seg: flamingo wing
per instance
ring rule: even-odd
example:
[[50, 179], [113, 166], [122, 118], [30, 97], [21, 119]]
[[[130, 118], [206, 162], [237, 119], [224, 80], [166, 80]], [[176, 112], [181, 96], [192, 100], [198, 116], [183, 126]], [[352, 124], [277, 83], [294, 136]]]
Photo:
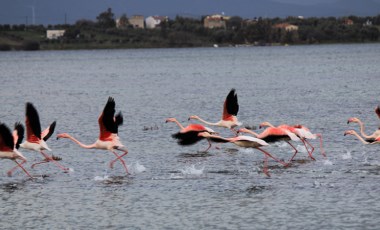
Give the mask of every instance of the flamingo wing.
[[5, 124], [0, 124], [0, 151], [12, 151], [14, 148], [14, 144], [13, 137], [10, 130], [9, 129]]
[[225, 102], [224, 101], [223, 116], [223, 120], [228, 120], [233, 116], [237, 116], [239, 109], [239, 107], [237, 95], [235, 92], [235, 89], [231, 89], [231, 90], [227, 96]]
[[56, 121], [55, 121], [41, 133], [41, 135], [44, 141], [46, 141], [51, 137], [54, 132], [56, 125]]
[[18, 149], [20, 145], [21, 144], [24, 137], [24, 134], [25, 130], [23, 126], [20, 122], [16, 122], [18, 123], [15, 123], [13, 134], [14, 146], [15, 144], [16, 149]]
[[249, 136], [240, 135], [242, 136], [233, 137], [234, 141], [248, 141], [257, 143], [261, 145], [262, 146], [268, 146], [269, 144], [265, 141], [261, 139]]
[[27, 134], [27, 138], [28, 140], [36, 138], [41, 139], [41, 128], [39, 116], [37, 111], [33, 105], [33, 104], [28, 102], [27, 104], [26, 102], [26, 120]]
[[380, 106], [377, 106], [377, 109], [376, 107], [375, 111], [380, 120]]

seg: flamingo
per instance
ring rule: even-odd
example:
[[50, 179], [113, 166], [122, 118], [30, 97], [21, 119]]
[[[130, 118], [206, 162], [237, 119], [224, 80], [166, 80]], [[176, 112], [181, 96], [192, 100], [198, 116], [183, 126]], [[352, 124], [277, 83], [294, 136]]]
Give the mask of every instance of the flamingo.
[[51, 151], [46, 142], [52, 135], [54, 131], [56, 124], [55, 120], [48, 128], [41, 132], [41, 128], [39, 116], [37, 111], [32, 103], [28, 102], [26, 104], [26, 122], [25, 120], [26, 126], [26, 141], [19, 146], [22, 148], [39, 152], [46, 158], [42, 161], [34, 164], [30, 167], [34, 169], [35, 165], [49, 162], [53, 162], [57, 166], [65, 172], [69, 169], [64, 167], [55, 160], [54, 161], [54, 157], [50, 156], [43, 151], [46, 150]]
[[235, 89], [231, 89], [224, 102], [222, 118], [221, 120], [215, 123], [213, 123], [206, 121], [199, 117], [200, 116], [194, 115], [190, 116], [188, 120], [194, 119], [198, 120], [203, 123], [211, 126], [215, 126], [224, 127], [229, 129], [235, 133], [237, 134], [235, 130], [234, 131], [234, 127], [239, 126], [241, 125], [236, 116], [237, 116], [239, 109], [237, 94], [235, 93]]
[[[365, 132], [365, 128], [363, 123], [360, 119], [356, 117], [353, 117], [348, 119], [347, 124], [352, 123], [358, 123], [360, 127], [360, 132], [363, 137], [369, 140], [371, 139], [374, 140], [378, 137], [380, 137], [380, 128], [373, 133], [374, 134], [368, 135]], [[376, 113], [379, 117], [380, 119], [380, 109], [378, 106], [375, 110]]]
[[[63, 133], [57, 134], [57, 139], [62, 138], [67, 138], [71, 140], [77, 144], [81, 147], [87, 149], [98, 149], [107, 150], [113, 153], [117, 157], [109, 163], [109, 167], [113, 168], [114, 163], [118, 160], [120, 161], [125, 169], [125, 170], [128, 175], [128, 170], [125, 161], [121, 158], [128, 154], [127, 148], [120, 142], [118, 134], [118, 126], [123, 125], [123, 117], [120, 111], [115, 117], [115, 101], [113, 97], [109, 97], [107, 102], [103, 110], [98, 119], [98, 122], [100, 130], [99, 138], [93, 144], [87, 145], [82, 143], [67, 133]], [[118, 150], [122, 152], [120, 156], [114, 150]]]
[[366, 140], [361, 137], [356, 131], [352, 130], [347, 130], [346, 132], [345, 130], [344, 136], [349, 135], [353, 135], [357, 137], [363, 144], [380, 144], [380, 137], [379, 137], [375, 139], [366, 139]]
[[[309, 139], [315, 139], [319, 137], [320, 139], [320, 145], [321, 153], [325, 158], [326, 156], [325, 152], [323, 148], [322, 135], [320, 134], [312, 134], [308, 128], [302, 125], [297, 125], [293, 126], [285, 124], [281, 125], [277, 126], [277, 128], [282, 128], [287, 130], [297, 135], [300, 139], [304, 145], [307, 151], [310, 158], [314, 160], [316, 159], [312, 156], [314, 149], [314, 147], [306, 140]], [[260, 124], [260, 128], [263, 127], [276, 127], [267, 121]], [[311, 147], [311, 151], [309, 151], [306, 145], [307, 144]], [[291, 160], [293, 159], [295, 155], [291, 158]]]
[[229, 142], [234, 144], [240, 147], [249, 148], [253, 148], [257, 149], [263, 153], [264, 153], [265, 157], [264, 169], [263, 172], [268, 176], [270, 176], [268, 172], [267, 165], [268, 157], [270, 157], [276, 161], [280, 163], [286, 167], [288, 164], [278, 159], [273, 156], [268, 152], [262, 149], [261, 147], [262, 147], [270, 145], [265, 141], [261, 139], [249, 136], [245, 136], [241, 135], [236, 137], [226, 138], [208, 133], [209, 132], [202, 132], [197, 135], [202, 137], [207, 138], [215, 142], [227, 143]]
[[[18, 165], [7, 172], [8, 176], [12, 176], [13, 171], [19, 167], [31, 178], [33, 178], [26, 169], [22, 166], [27, 160], [18, 150], [19, 146], [22, 141], [24, 134], [24, 127], [20, 124], [22, 123], [16, 123], [14, 128], [13, 135], [12, 134], [8, 127], [4, 124], [0, 122], [0, 158], [7, 159], [9, 159], [13, 161]], [[21, 160], [21, 164], [17, 160]]]
[[287, 130], [282, 128], [272, 127], [267, 127], [263, 132], [259, 134], [253, 131], [249, 130], [245, 128], [238, 129], [238, 133], [248, 133], [254, 136], [259, 139], [261, 139], [269, 143], [273, 142], [284, 141], [290, 145], [295, 151], [294, 155], [292, 157], [289, 161], [289, 164], [291, 161], [297, 153], [299, 151], [289, 142], [290, 140], [295, 141], [299, 141], [300, 139], [293, 133]]
[[[185, 127], [180, 123], [179, 123], [177, 119], [173, 118], [168, 118], [167, 120], [166, 118], [166, 123], [170, 122], [174, 122], [175, 123], [179, 126], [180, 130], [179, 132], [172, 135], [173, 138], [178, 139], [178, 144], [183, 145], [192, 145], [205, 138], [197, 135], [201, 132], [206, 132], [214, 134], [216, 132], [211, 129], [202, 125], [198, 124], [191, 124]], [[209, 144], [208, 148], [203, 152], [207, 152], [211, 147], [212, 146], [210, 140], [206, 138]]]

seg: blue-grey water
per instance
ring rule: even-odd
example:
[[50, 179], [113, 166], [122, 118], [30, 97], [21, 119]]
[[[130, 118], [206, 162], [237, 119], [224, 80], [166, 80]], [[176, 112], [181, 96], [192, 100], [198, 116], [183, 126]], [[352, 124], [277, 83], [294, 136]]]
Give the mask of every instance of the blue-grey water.
[[[346, 124], [348, 117], [357, 116], [365, 123], [367, 132], [371, 133], [380, 125], [374, 109], [380, 102], [380, 44], [334, 45], [234, 48], [153, 49], [121, 50], [20, 52], [0, 52], [1, 105], [0, 121], [12, 126], [17, 121], [24, 121], [25, 102], [30, 101], [37, 107], [43, 129], [53, 121], [57, 121], [56, 133], [67, 132], [85, 143], [93, 143], [98, 137], [97, 119], [109, 96], [115, 97], [117, 110], [121, 110], [124, 116], [124, 125], [119, 128], [119, 136], [130, 152], [125, 158], [131, 174], [126, 176], [121, 164], [117, 162], [114, 169], [108, 168], [108, 162], [115, 158], [107, 151], [82, 149], [68, 139], [56, 140], [53, 136], [47, 143], [53, 151], [48, 153], [62, 157], [61, 163], [70, 168], [70, 173], [64, 173], [51, 163], [30, 168], [31, 164], [43, 159], [41, 154], [20, 149], [29, 160], [25, 167], [38, 179], [30, 180], [20, 169], [8, 178], [6, 172], [15, 164], [8, 160], [0, 160], [0, 222], [3, 229], [265, 229], [378, 229], [380, 222], [380, 149], [379, 145], [363, 145], [352, 136], [342, 136], [346, 129], [358, 129], [357, 124]], [[316, 148], [314, 154], [316, 161], [311, 161], [300, 143], [295, 143], [300, 152], [291, 167], [285, 168], [273, 161], [269, 161], [271, 178], [262, 173], [264, 155], [256, 150], [239, 148], [231, 144], [220, 145], [220, 149], [212, 148], [208, 154], [202, 154], [208, 143], [204, 141], [189, 147], [179, 146], [170, 136], [179, 130], [175, 124], [163, 122], [169, 117], [175, 117], [186, 126], [188, 116], [195, 114], [214, 122], [220, 119], [224, 99], [231, 88], [236, 88], [240, 103], [239, 120], [246, 125], [257, 125], [266, 120], [274, 124], [301, 123], [307, 126], [314, 132], [323, 134], [327, 160], [321, 156], [318, 141], [311, 141]], [[292, 149], [281, 143], [264, 148], [281, 159], [290, 159]], [[232, 136], [230, 131], [213, 127], [224, 136]]]

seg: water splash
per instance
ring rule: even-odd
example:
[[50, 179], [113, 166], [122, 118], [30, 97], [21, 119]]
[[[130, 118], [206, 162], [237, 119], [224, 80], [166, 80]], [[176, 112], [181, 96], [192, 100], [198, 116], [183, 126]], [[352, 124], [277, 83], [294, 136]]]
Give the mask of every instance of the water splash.
[[350, 151], [347, 151], [345, 155], [344, 153], [342, 156], [342, 159], [345, 160], [352, 159], [352, 156]]
[[94, 179], [96, 181], [104, 181], [109, 180], [109, 176], [107, 175], [103, 175], [105, 176], [95, 176]]
[[134, 162], [136, 163], [132, 163], [131, 165], [128, 165], [128, 169], [129, 173], [133, 174], [137, 174], [143, 172], [147, 171], [146, 170], [146, 167], [138, 162]]
[[202, 175], [205, 167], [203, 166], [202, 168], [198, 169], [194, 166], [196, 165], [192, 165], [190, 166], [186, 166], [185, 169], [180, 169], [181, 173], [184, 175], [198, 175], [196, 176]]
[[323, 165], [329, 166], [333, 165], [332, 161], [331, 161], [327, 159], [323, 160]]

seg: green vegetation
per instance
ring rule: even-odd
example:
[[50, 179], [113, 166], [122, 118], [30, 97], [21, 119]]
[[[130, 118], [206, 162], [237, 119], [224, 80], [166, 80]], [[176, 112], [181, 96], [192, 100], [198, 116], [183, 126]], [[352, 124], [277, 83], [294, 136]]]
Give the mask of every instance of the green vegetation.
[[[50, 25], [46, 27], [42, 25], [0, 25], [0, 50], [27, 50], [86, 49], [113, 48], [140, 48], [163, 47], [199, 47], [217, 44], [221, 46], [242, 45], [304, 44], [340, 43], [379, 42], [380, 32], [380, 15], [373, 17], [360, 17], [352, 16], [341, 18], [330, 17], [326, 18], [308, 18], [302, 19], [294, 17], [282, 18], [260, 18], [248, 20], [235, 16], [226, 21], [226, 27], [210, 29], [204, 27], [203, 19], [186, 18], [178, 16], [174, 19], [163, 22], [157, 29], [139, 29], [131, 27], [125, 14], [119, 20], [120, 27], [116, 28], [115, 18], [110, 8], [98, 15], [96, 22], [88, 20], [78, 20], [74, 25]], [[47, 29], [56, 29], [65, 30], [64, 36], [57, 39], [46, 39], [46, 33]], [[297, 26], [296, 30], [289, 30], [276, 26], [281, 23], [285, 23]]]

